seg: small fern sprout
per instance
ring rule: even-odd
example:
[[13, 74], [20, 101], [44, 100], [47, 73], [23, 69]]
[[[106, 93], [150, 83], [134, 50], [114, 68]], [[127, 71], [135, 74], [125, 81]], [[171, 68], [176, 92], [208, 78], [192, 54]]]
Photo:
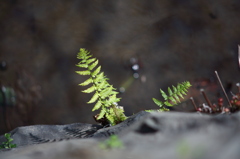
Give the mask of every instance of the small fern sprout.
[[0, 149], [6, 149], [15, 148], [18, 146], [15, 144], [10, 143], [13, 141], [13, 138], [11, 138], [11, 134], [7, 133], [4, 134], [6, 135], [4, 135], [7, 141], [1, 143], [3, 144], [0, 145]]
[[[185, 81], [187, 82], [180, 83], [176, 86], [178, 87], [172, 86], [172, 90], [169, 86], [168, 89], [168, 94], [166, 93], [161, 89], [160, 88], [160, 92], [162, 96], [164, 99], [164, 101], [161, 101], [155, 98], [152, 98], [152, 99], [156, 105], [157, 105], [161, 108], [157, 111], [168, 111], [170, 110], [164, 107], [165, 106], [173, 106], [179, 104], [181, 102], [180, 99], [180, 98], [184, 98], [183, 95], [186, 95], [188, 88], [192, 86], [191, 85], [189, 81]], [[147, 110], [150, 111], [152, 110]]]
[[111, 135], [108, 139], [100, 143], [99, 146], [101, 149], [109, 149], [124, 148], [123, 142], [121, 141], [117, 135]]
[[92, 103], [96, 103], [92, 110], [93, 111], [101, 109], [99, 114], [97, 115], [97, 119], [95, 120], [98, 120], [106, 118], [111, 125], [114, 125], [123, 121], [127, 118], [124, 114], [124, 110], [119, 107], [115, 104], [121, 100], [116, 96], [118, 93], [114, 87], [108, 83], [108, 79], [104, 74], [104, 72], [101, 72], [101, 66], [98, 66], [98, 61], [97, 59], [92, 57], [88, 51], [82, 48], [81, 48], [77, 56], [77, 58], [81, 60], [76, 66], [86, 69], [82, 71], [76, 71], [76, 73], [86, 76], [85, 75], [91, 76], [88, 79], [78, 85], [82, 86], [86, 86], [91, 85], [90, 87], [82, 91], [84, 93], [91, 93], [95, 92], [91, 99], [87, 102], [88, 104]]

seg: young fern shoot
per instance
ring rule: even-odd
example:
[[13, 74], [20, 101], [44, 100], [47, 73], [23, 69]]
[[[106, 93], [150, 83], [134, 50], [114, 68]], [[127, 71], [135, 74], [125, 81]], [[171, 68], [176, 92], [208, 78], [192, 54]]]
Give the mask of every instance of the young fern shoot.
[[11, 148], [15, 148], [18, 146], [15, 144], [10, 143], [13, 141], [13, 138], [11, 138], [11, 134], [7, 133], [4, 134], [6, 135], [4, 135], [7, 141], [1, 143], [3, 144], [0, 145], [0, 149], [7, 149]]
[[156, 105], [157, 105], [161, 108], [157, 111], [169, 111], [169, 109], [165, 108], [164, 105], [169, 106], [173, 106], [179, 104], [181, 102], [180, 99], [180, 98], [184, 98], [183, 95], [186, 95], [187, 92], [189, 87], [191, 87], [191, 85], [189, 81], [185, 81], [187, 82], [180, 83], [176, 86], [178, 87], [172, 86], [172, 90], [169, 86], [168, 89], [168, 95], [161, 89], [160, 88], [160, 92], [162, 96], [164, 99], [164, 101], [161, 101], [155, 98], [152, 98], [152, 99]]
[[79, 84], [81, 86], [86, 86], [91, 85], [90, 87], [82, 91], [82, 92], [87, 93], [91, 93], [95, 92], [91, 99], [87, 102], [88, 104], [92, 103], [96, 103], [92, 110], [93, 111], [101, 109], [99, 114], [97, 116], [97, 120], [101, 120], [105, 118], [106, 118], [111, 125], [115, 125], [123, 121], [127, 118], [124, 114], [124, 110], [121, 107], [117, 106], [117, 101], [118, 103], [121, 99], [116, 96], [118, 93], [114, 87], [108, 83], [108, 79], [104, 74], [104, 72], [101, 72], [101, 66], [98, 66], [98, 61], [97, 59], [92, 57], [88, 51], [82, 48], [81, 48], [77, 56], [77, 58], [81, 60], [76, 66], [86, 69], [82, 71], [77, 71], [75, 72], [81, 75], [86, 75], [90, 76], [87, 80]]

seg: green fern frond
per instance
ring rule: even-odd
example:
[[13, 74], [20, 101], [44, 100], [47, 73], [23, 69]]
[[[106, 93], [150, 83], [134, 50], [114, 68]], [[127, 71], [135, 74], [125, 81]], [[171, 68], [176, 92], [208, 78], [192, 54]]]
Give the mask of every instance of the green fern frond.
[[[88, 70], [84, 70], [86, 71], [77, 71], [75, 72], [81, 75], [90, 75], [92, 73]], [[79, 65], [78, 64], [78, 66], [79, 66]]]
[[96, 90], [94, 85], [90, 87], [89, 88], [82, 91], [84, 93], [91, 93], [95, 91]]
[[[122, 108], [114, 107], [114, 108], [109, 110], [110, 113], [107, 115], [106, 116], [109, 121], [113, 124], [115, 125], [118, 124], [119, 119], [123, 120], [123, 122], [126, 118], [126, 116], [124, 114], [124, 110]], [[110, 114], [114, 114], [115, 115], [110, 115]]]
[[98, 120], [103, 118], [106, 117], [111, 125], [114, 125], [123, 121], [127, 118], [124, 114], [124, 112], [122, 109], [118, 109], [116, 103], [120, 101], [120, 98], [115, 97], [118, 93], [114, 87], [108, 83], [108, 79], [101, 70], [101, 66], [98, 66], [99, 61], [95, 58], [92, 57], [88, 51], [82, 48], [81, 48], [77, 56], [77, 58], [81, 60], [76, 66], [86, 69], [82, 71], [77, 71], [75, 72], [81, 75], [87, 75], [91, 77], [78, 85], [82, 86], [86, 86], [91, 85], [90, 87], [82, 91], [82, 92], [87, 93], [91, 93], [95, 92], [91, 99], [86, 103], [96, 103], [92, 110], [93, 111], [101, 109], [99, 114], [97, 118]]
[[92, 78], [90, 78], [85, 81], [79, 84], [81, 86], [86, 86], [92, 83], [93, 83]]
[[86, 64], [77, 64], [76, 66], [84, 68], [87, 68], [89, 66]]
[[89, 70], [93, 70], [98, 64], [98, 60], [95, 61], [95, 62], [90, 65], [89, 65], [88, 69], [89, 67]]
[[101, 66], [99, 66], [96, 70], [91, 73], [91, 76], [94, 77], [101, 71]]
[[157, 106], [162, 107], [164, 105], [163, 102], [160, 101], [155, 98], [152, 98], [152, 99], [156, 105], [159, 105]]
[[181, 102], [180, 98], [184, 99], [183, 95], [186, 95], [189, 87], [191, 87], [191, 85], [189, 81], [185, 81], [187, 82], [180, 83], [176, 86], [178, 87], [172, 86], [172, 88], [168, 87], [168, 96], [164, 91], [160, 89], [160, 92], [163, 98], [164, 98], [164, 102], [161, 101], [155, 98], [152, 98], [153, 102], [160, 107], [159, 111], [169, 111], [169, 109], [165, 108], [164, 105], [169, 106], [173, 106], [179, 104]]
[[94, 82], [101, 82], [104, 77], [106, 80], [106, 77], [105, 77], [103, 72], [102, 72], [99, 74], [98, 75], [94, 80]]
[[106, 114], [106, 117], [109, 121], [111, 123], [114, 125], [116, 125], [116, 123], [113, 115], [109, 115], [113, 112], [111, 111], [110, 113]]
[[103, 118], [103, 117], [108, 115], [108, 113], [105, 113], [107, 112], [103, 109], [102, 109], [99, 114], [98, 119], [97, 117], [98, 120], [102, 118]]
[[94, 103], [98, 100], [99, 96], [99, 94], [100, 93], [96, 92], [89, 101], [89, 102], [86, 103], [90, 103], [88, 104], [93, 103]]
[[93, 108], [92, 111], [93, 111], [97, 110], [101, 108], [102, 103], [99, 99]]
[[88, 63], [88, 65], [95, 61], [97, 59], [95, 58], [90, 58], [92, 59], [88, 59], [86, 62], [87, 65]]

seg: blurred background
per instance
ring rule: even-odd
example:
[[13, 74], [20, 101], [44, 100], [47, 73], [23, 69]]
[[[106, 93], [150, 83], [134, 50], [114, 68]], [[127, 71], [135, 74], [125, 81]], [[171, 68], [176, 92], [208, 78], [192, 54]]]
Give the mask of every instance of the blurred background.
[[[1, 86], [0, 97], [0, 134], [7, 132], [19, 126], [38, 124], [65, 124], [77, 122], [86, 123], [95, 123], [93, 117], [97, 112], [91, 112], [93, 105], [85, 104], [93, 95], [81, 93], [84, 88], [77, 85], [87, 79], [75, 73], [79, 68], [75, 66], [79, 61], [75, 58], [80, 48], [86, 48], [98, 59], [111, 84], [121, 92], [118, 96], [122, 98], [118, 105], [124, 106], [125, 112], [129, 116], [142, 110], [158, 108], [153, 102], [152, 97], [162, 99], [158, 89], [167, 90], [167, 87], [188, 80], [193, 86], [184, 102], [189, 103], [189, 97], [193, 96], [198, 104], [205, 102], [199, 91], [203, 87], [213, 103], [222, 95], [217, 79], [213, 71], [217, 70], [226, 89], [233, 92], [238, 91], [236, 84], [239, 80], [238, 47], [240, 43], [240, 0], [210, 0], [206, 1], [198, 0], [113, 0], [52, 0], [44, 1], [36, 0], [32, 1], [26, 0], [0, 0], [0, 82]], [[178, 107], [178, 111], [191, 111], [195, 109], [189, 104]]]

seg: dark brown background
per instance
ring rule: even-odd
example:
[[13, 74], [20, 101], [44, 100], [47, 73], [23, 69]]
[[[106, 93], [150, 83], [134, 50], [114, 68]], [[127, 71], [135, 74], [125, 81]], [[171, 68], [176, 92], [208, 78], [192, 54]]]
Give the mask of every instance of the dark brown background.
[[[179, 82], [188, 80], [195, 84], [190, 96], [198, 96], [199, 80], [201, 86], [205, 84], [214, 97], [218, 91], [216, 79], [213, 71], [217, 70], [224, 84], [235, 84], [239, 79], [239, 73], [237, 55], [237, 46], [240, 42], [240, 0], [211, 0], [207, 1], [197, 0], [131, 0], [67, 0], [52, 0], [44, 1], [36, 0], [32, 1], [26, 0], [0, 0], [0, 60], [8, 63], [8, 70], [0, 72], [0, 76], [2, 85], [14, 87], [17, 92], [16, 81], [23, 81], [20, 86], [30, 88], [24, 92], [19, 91], [22, 96], [15, 108], [8, 108], [9, 121], [11, 126], [7, 130], [1, 109], [0, 127], [1, 133], [18, 126], [33, 124], [63, 124], [77, 122], [94, 123], [91, 110], [93, 105], [87, 105], [86, 102], [90, 99], [91, 95], [81, 93], [82, 88], [77, 85], [87, 79], [76, 74], [75, 71], [80, 69], [75, 66], [78, 62], [76, 56], [79, 48], [86, 48], [99, 59], [102, 69], [110, 80], [109, 82], [118, 88], [133, 75], [128, 65], [130, 57], [135, 57], [139, 59], [141, 64], [140, 74], [142, 78], [146, 78], [146, 83], [137, 78], [124, 93], [119, 96], [123, 99], [119, 104], [125, 106], [126, 114], [130, 115], [144, 109], [157, 108], [150, 98], [155, 97], [160, 99], [159, 88], [166, 90], [167, 86], [175, 85]], [[238, 90], [233, 86], [233, 91]]]

